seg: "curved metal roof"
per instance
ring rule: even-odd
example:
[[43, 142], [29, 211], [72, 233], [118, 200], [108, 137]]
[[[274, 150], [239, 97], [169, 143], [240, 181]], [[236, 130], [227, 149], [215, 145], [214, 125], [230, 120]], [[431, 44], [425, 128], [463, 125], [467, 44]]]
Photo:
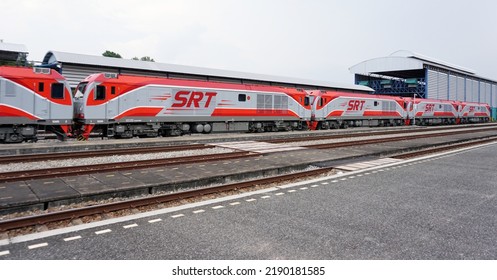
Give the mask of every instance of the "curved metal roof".
[[409, 70], [419, 70], [424, 68], [424, 65], [430, 65], [449, 70], [458, 72], [469, 75], [475, 75], [475, 71], [470, 69], [455, 65], [406, 50], [399, 50], [386, 57], [375, 58], [361, 62], [349, 68], [352, 73], [359, 74], [377, 73], [386, 72], [391, 72]]
[[250, 73], [224, 70], [162, 63], [125, 59], [88, 55], [70, 53], [57, 51], [50, 51], [44, 56], [43, 64], [60, 63], [64, 63], [84, 65], [88, 65], [106, 67], [112, 67], [120, 69], [128, 69], [149, 71], [169, 73], [174, 73], [196, 75], [209, 77], [230, 78], [251, 81], [258, 81], [305, 86], [328, 88], [354, 90], [358, 91], [373, 92], [371, 88], [364, 86], [351, 84], [337, 83], [325, 81], [318, 81], [296, 78], [284, 77]]

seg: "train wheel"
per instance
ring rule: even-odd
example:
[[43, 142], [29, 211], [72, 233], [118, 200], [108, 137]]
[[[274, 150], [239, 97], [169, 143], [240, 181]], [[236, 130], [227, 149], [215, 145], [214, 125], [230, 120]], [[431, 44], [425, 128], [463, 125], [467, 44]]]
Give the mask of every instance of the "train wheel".
[[21, 134], [15, 133], [11, 133], [7, 135], [6, 142], [11, 143], [21, 143], [23, 140], [23, 136]]

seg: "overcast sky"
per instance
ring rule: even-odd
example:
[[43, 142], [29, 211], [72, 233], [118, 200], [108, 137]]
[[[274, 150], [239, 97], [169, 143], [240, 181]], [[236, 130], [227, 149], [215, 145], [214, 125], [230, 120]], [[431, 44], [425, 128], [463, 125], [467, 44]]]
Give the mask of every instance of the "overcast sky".
[[106, 49], [116, 52], [127, 58], [149, 56], [160, 62], [335, 82], [353, 83], [353, 76], [349, 71], [349, 67], [368, 59], [389, 55], [398, 50], [408, 50], [467, 68], [475, 70], [478, 75], [497, 80], [497, 1], [490, 0], [456, 1], [417, 0], [413, 1], [391, 1], [387, 0], [361, 1], [304, 0], [300, 1], [250, 0], [238, 1], [206, 0], [202, 1], [178, 0], [139, 1], [117, 0], [90, 0], [78, 1], [56, 0], [0, 0], [0, 38], [7, 42], [27, 45], [30, 60], [40, 61], [48, 50], [53, 50], [94, 55], [101, 55]]

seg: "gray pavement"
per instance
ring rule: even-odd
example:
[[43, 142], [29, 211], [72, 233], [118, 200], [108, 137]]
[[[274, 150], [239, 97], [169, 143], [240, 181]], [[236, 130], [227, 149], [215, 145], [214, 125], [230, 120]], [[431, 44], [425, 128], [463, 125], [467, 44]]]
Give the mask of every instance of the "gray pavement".
[[[0, 259], [493, 259], [497, 259], [497, 144], [428, 160], [370, 171], [364, 171], [305, 185], [256, 194], [249, 196], [140, 219], [98, 227], [30, 241], [0, 246]], [[62, 239], [76, 236], [81, 238], [69, 241]], [[41, 244], [39, 248], [28, 249], [33, 245]], [[133, 224], [137, 226], [123, 228]]]

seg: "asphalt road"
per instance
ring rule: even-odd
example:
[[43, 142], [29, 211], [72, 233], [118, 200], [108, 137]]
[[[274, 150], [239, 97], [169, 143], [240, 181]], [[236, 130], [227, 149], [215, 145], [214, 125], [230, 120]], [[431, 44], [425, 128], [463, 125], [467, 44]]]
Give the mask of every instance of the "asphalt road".
[[[35, 240], [0, 246], [0, 259], [324, 259], [497, 259], [497, 144], [424, 161], [355, 174], [311, 184], [277, 190], [145, 218], [93, 228]], [[67, 241], [63, 239], [74, 237]]]

